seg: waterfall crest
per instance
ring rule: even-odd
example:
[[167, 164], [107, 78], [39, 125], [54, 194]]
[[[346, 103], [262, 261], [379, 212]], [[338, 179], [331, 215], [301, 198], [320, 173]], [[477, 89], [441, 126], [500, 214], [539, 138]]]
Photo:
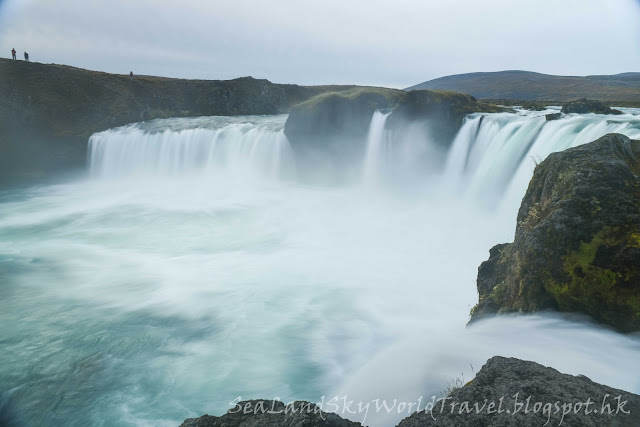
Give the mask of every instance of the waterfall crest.
[[[358, 179], [365, 186], [375, 187], [393, 184], [438, 188], [444, 193], [459, 193], [491, 206], [501, 203], [507, 206], [518, 206], [532, 175], [535, 164], [545, 159], [549, 154], [590, 142], [608, 133], [621, 133], [633, 138], [640, 138], [640, 111], [628, 108], [622, 116], [586, 115], [568, 115], [553, 121], [546, 121], [544, 114], [550, 111], [486, 114], [473, 114], [467, 117], [447, 152], [442, 150], [443, 145], [431, 140], [428, 128], [417, 127], [400, 136], [385, 129], [388, 114], [377, 111], [372, 115]], [[129, 125], [96, 134], [90, 138], [88, 152], [90, 172], [94, 178], [117, 179], [131, 177], [171, 177], [188, 176], [205, 177], [223, 182], [238, 182], [271, 180], [295, 176], [295, 160], [282, 128], [287, 116], [219, 118], [167, 119]]]
[[387, 135], [385, 131], [385, 127], [386, 121], [390, 113], [383, 114], [379, 111], [374, 111], [368, 133], [366, 150], [363, 165], [363, 173], [362, 178], [365, 185], [372, 185], [377, 183], [380, 178], [381, 169], [384, 168], [385, 153], [387, 142]]
[[267, 120], [259, 120], [252, 122], [239, 122], [202, 124], [202, 119], [189, 126], [192, 119], [159, 120], [156, 127], [140, 124], [135, 124], [95, 134], [89, 139], [88, 158], [91, 175], [98, 178], [121, 178], [133, 176], [172, 176], [200, 175], [223, 176], [230, 179], [265, 178], [278, 178], [291, 172], [293, 164], [290, 147], [282, 129]]
[[640, 139], [640, 118], [634, 110], [635, 115], [629, 111], [624, 116], [589, 115], [569, 115], [555, 121], [546, 121], [543, 113], [522, 112], [518, 114], [505, 113], [484, 115], [470, 115], [464, 122], [448, 153], [445, 179], [450, 182], [459, 182], [461, 190], [468, 196], [482, 199], [490, 203], [502, 200], [510, 205], [518, 205], [532, 175], [535, 165], [552, 153], [591, 142], [609, 133], [621, 133], [633, 139]]

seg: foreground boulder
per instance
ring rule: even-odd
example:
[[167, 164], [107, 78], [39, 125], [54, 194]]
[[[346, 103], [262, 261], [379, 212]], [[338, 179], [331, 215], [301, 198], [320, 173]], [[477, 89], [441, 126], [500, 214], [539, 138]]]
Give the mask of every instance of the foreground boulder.
[[346, 420], [335, 414], [321, 411], [319, 407], [308, 402], [299, 401], [286, 405], [279, 401], [261, 400], [241, 401], [226, 414], [219, 417], [207, 415], [197, 418], [186, 419], [179, 427], [279, 427], [283, 426], [318, 427], [354, 427], [361, 426], [361, 424]]
[[[470, 383], [451, 392], [444, 400], [403, 420], [398, 427], [414, 427], [435, 426], [444, 427], [525, 426], [606, 427], [640, 426], [640, 396], [595, 383], [586, 377], [567, 375], [536, 363], [496, 356], [489, 360]], [[474, 403], [481, 409], [476, 412]]]
[[562, 108], [562, 113], [569, 114], [575, 113], [576, 114], [585, 114], [589, 113], [602, 114], [609, 114], [618, 115], [623, 114], [621, 111], [613, 109], [599, 101], [595, 100], [589, 100], [585, 98], [584, 98], [564, 104]]
[[586, 314], [625, 333], [640, 330], [640, 141], [633, 141], [621, 134], [609, 134], [591, 143], [551, 155], [537, 167], [519, 210], [514, 243], [495, 246], [490, 252], [490, 258], [479, 267], [477, 284], [480, 302], [472, 311], [472, 320], [491, 314], [509, 312], [532, 312], [549, 309]]

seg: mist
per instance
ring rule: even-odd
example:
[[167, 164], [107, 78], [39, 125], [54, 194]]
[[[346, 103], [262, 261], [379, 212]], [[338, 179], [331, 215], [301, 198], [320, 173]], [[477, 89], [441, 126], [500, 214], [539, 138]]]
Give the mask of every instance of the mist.
[[[129, 125], [93, 135], [89, 143], [88, 177], [61, 184], [39, 186], [3, 195], [0, 217], [0, 246], [7, 278], [0, 304], [8, 344], [0, 359], [8, 378], [32, 372], [21, 392], [11, 396], [22, 409], [33, 423], [105, 420], [117, 424], [174, 425], [186, 416], [225, 412], [237, 397], [320, 400], [338, 396], [364, 402], [380, 399], [410, 401], [439, 397], [456, 379], [470, 380], [488, 357], [497, 354], [531, 360], [625, 390], [640, 392], [640, 341], [580, 319], [551, 313], [502, 317], [465, 326], [477, 297], [475, 282], [477, 268], [493, 245], [513, 240], [516, 213], [536, 162], [554, 151], [585, 143], [612, 130], [640, 137], [639, 112], [630, 109], [614, 123], [597, 116], [570, 116], [552, 123], [548, 132], [566, 136], [552, 144], [539, 130], [545, 123], [544, 112], [500, 113], [468, 116], [449, 151], [422, 126], [397, 140], [384, 127], [387, 115], [376, 111], [360, 151], [361, 155], [338, 180], [322, 164], [301, 166], [283, 132], [286, 116], [168, 119]], [[375, 426], [392, 426], [408, 412], [339, 414]], [[432, 164], [415, 161], [417, 153], [441, 153], [443, 159]], [[506, 143], [519, 147], [536, 135], [524, 152], [497, 150]]]

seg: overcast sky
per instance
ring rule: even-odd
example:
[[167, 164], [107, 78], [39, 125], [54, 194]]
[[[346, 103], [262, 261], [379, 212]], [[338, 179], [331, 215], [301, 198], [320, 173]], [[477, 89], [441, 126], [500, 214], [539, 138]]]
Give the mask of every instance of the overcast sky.
[[226, 79], [249, 75], [281, 83], [315, 84], [348, 83], [404, 87], [445, 75], [477, 71], [519, 69], [565, 75], [607, 74], [640, 70], [640, 0], [210, 0], [0, 0], [0, 47], [2, 56], [10, 57], [10, 49], [14, 46], [20, 59], [26, 50], [34, 62], [61, 63], [107, 72], [147, 74], [189, 78]]

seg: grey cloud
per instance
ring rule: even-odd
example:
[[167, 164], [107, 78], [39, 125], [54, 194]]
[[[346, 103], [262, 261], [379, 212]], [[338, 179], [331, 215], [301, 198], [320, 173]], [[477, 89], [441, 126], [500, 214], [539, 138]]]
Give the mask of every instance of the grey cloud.
[[521, 69], [560, 74], [596, 74], [637, 70], [640, 63], [640, 8], [636, 0], [534, 0], [496, 0], [485, 2], [470, 0], [398, 0], [394, 1], [334, 0], [221, 1], [185, 0], [179, 2], [159, 0], [60, 0], [5, 0], [0, 11], [2, 15], [1, 46], [7, 53], [15, 44], [16, 50], [28, 50], [36, 61], [68, 64], [112, 72], [126, 73], [131, 69], [140, 74], [154, 74], [192, 78], [230, 78], [247, 75], [283, 82], [310, 84], [341, 83], [373, 84], [402, 87], [447, 74], [506, 69]]

